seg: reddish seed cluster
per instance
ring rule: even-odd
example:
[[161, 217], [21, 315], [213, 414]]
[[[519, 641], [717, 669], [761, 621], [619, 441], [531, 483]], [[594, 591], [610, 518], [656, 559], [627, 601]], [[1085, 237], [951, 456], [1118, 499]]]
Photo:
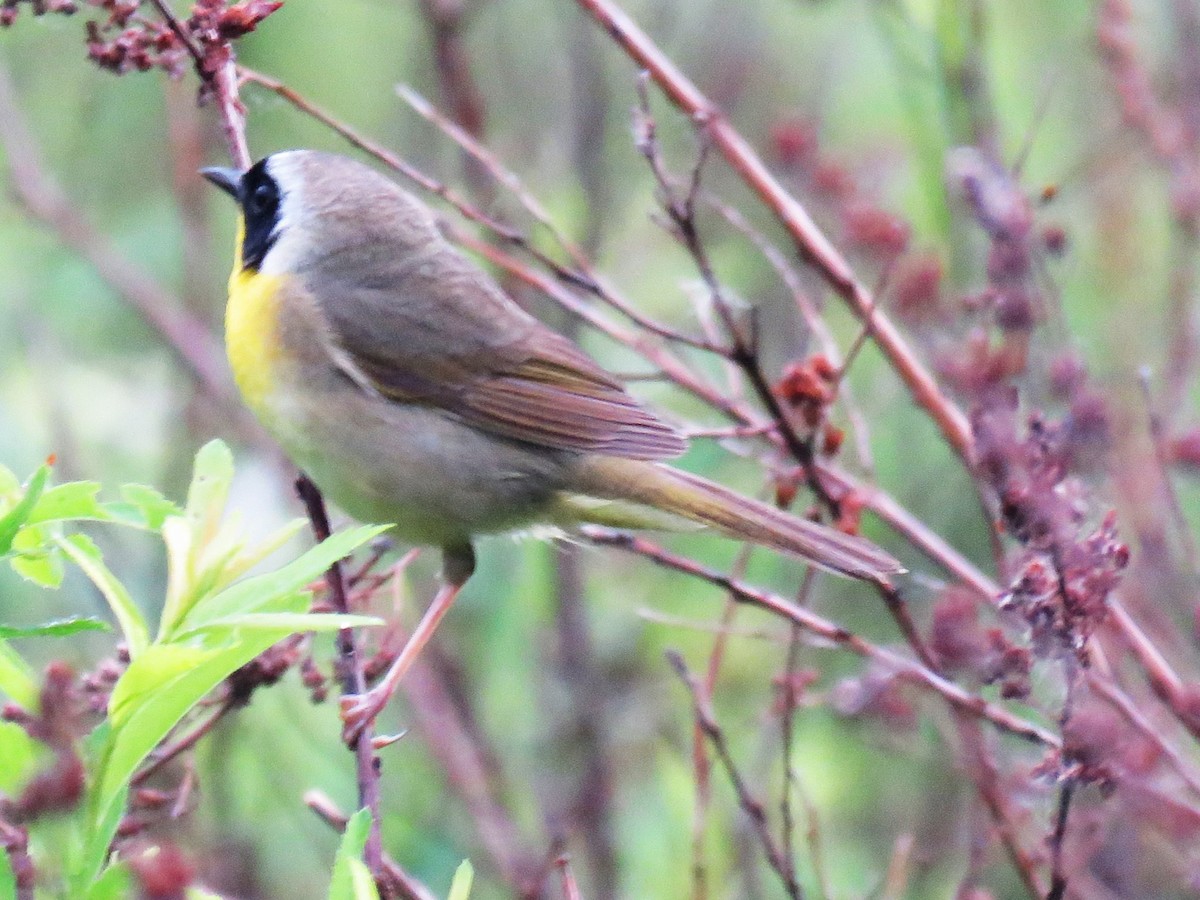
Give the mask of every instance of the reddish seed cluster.
[[10, 26], [16, 19], [23, 2], [29, 6], [33, 15], [38, 16], [48, 13], [56, 13], [70, 15], [78, 11], [78, 4], [73, 0], [3, 0], [0, 4], [0, 27]]
[[81, 679], [81, 686], [84, 699], [90, 712], [102, 715], [106, 712], [112, 689], [123, 672], [124, 667], [115, 660], [107, 660], [100, 663], [95, 671], [84, 675]]
[[941, 288], [944, 271], [941, 259], [931, 251], [911, 254], [900, 260], [893, 271], [891, 279], [890, 306], [898, 318], [911, 323], [938, 321], [944, 317], [947, 311], [943, 303]]
[[860, 534], [862, 514], [867, 505], [866, 500], [862, 495], [854, 491], [850, 491], [838, 498], [838, 515], [836, 520], [833, 524], [836, 529], [846, 534], [855, 535]]
[[[182, 74], [190, 55], [189, 49], [168, 23], [143, 14], [143, 0], [86, 0], [87, 4], [108, 15], [86, 23], [86, 44], [88, 57], [102, 68], [117, 74], [159, 68], [175, 78]], [[243, 0], [231, 3], [226, 0], [197, 0], [188, 19], [182, 23], [182, 29], [199, 57], [196, 61], [203, 75], [210, 75], [229, 59], [228, 43], [254, 30], [260, 22], [282, 6], [282, 0]], [[53, 12], [69, 14], [78, 10], [75, 0], [25, 0], [32, 6], [34, 14]], [[0, 26], [10, 25], [15, 21], [20, 0], [3, 0], [0, 10]]]
[[95, 21], [86, 24], [88, 57], [101, 68], [119, 74], [134, 71], [147, 71], [158, 67], [173, 77], [179, 77], [184, 71], [187, 53], [174, 33], [164, 24], [146, 21], [120, 31], [112, 37], [110, 30]]
[[262, 21], [282, 6], [282, 0], [247, 0], [229, 5], [223, 0], [198, 0], [188, 25], [193, 35], [202, 42], [231, 41], [253, 32]]
[[999, 628], [981, 628], [979, 621], [979, 606], [976, 595], [964, 587], [953, 585], [944, 590], [933, 610], [930, 645], [942, 668], [949, 672], [959, 672], [971, 675], [984, 684], [1000, 684], [1001, 695], [1009, 699], [1024, 699], [1031, 691], [1030, 676], [1033, 655], [1025, 648], [1013, 645]]
[[[838, 455], [845, 439], [845, 431], [827, 421], [828, 408], [835, 398], [841, 372], [825, 355], [817, 353], [804, 360], [790, 363], [773, 389], [787, 407], [791, 409], [812, 435], [814, 451], [822, 456], [830, 458]], [[848, 534], [858, 534], [865, 499], [852, 491], [836, 498], [838, 516], [833, 526]], [[775, 484], [776, 504], [782, 508], [790, 507], [806, 474], [800, 466], [777, 475]]]
[[147, 900], [183, 900], [186, 888], [191, 885], [195, 877], [195, 868], [178, 847], [171, 843], [146, 844], [122, 854], [141, 890], [141, 896]]
[[872, 204], [856, 199], [847, 204], [843, 210], [842, 223], [845, 240], [849, 245], [863, 249], [889, 261], [898, 258], [907, 250], [911, 236], [911, 226], [900, 217]]
[[329, 681], [326, 675], [319, 667], [310, 654], [301, 661], [300, 668], [302, 683], [309, 692], [313, 704], [320, 704], [328, 698]]
[[995, 341], [985, 328], [975, 328], [971, 332], [956, 354], [943, 356], [937, 360], [936, 367], [939, 374], [958, 391], [968, 397], [985, 399], [1009, 383], [1013, 377], [1024, 371], [1027, 363], [1027, 345], [1023, 341], [1007, 339]]
[[902, 218], [882, 208], [863, 195], [850, 172], [844, 165], [822, 156], [816, 127], [805, 119], [792, 119], [778, 122], [771, 128], [770, 143], [775, 160], [780, 167], [804, 179], [812, 190], [830, 203], [838, 217], [845, 242], [881, 263], [890, 264], [908, 249], [912, 227]]
[[775, 388], [776, 394], [796, 412], [807, 427], [815, 428], [823, 421], [827, 407], [835, 397], [839, 370], [822, 354], [815, 354], [807, 359], [788, 364]]
[[1087, 510], [1070, 472], [1079, 436], [1069, 423], [1049, 423], [1036, 414], [1029, 417], [1025, 435], [1018, 432], [1016, 392], [997, 393], [994, 403], [974, 411], [972, 419], [979, 455], [979, 471], [999, 496], [1003, 527], [1025, 548], [1026, 556], [1004, 599], [1004, 605], [1019, 612], [1031, 629], [1034, 652], [1047, 656], [1066, 649], [1082, 655], [1086, 639], [1107, 613], [1107, 599], [1118, 583], [1129, 560], [1128, 548], [1118, 540], [1115, 513], [1109, 512], [1095, 529], [1082, 533]]
[[917, 714], [903, 683], [894, 673], [874, 669], [861, 676], [844, 679], [831, 691], [831, 705], [836, 712], [848, 717], [877, 719], [882, 721], [890, 731], [911, 731], [917, 725]]
[[815, 126], [809, 121], [801, 119], [790, 119], [775, 123], [770, 129], [769, 144], [778, 163], [788, 169], [809, 168], [816, 163], [819, 150], [819, 140]]
[[1004, 332], [1029, 332], [1042, 316], [1040, 295], [1030, 276], [1034, 269], [1035, 249], [1038, 242], [1034, 235], [1034, 210], [1017, 180], [1009, 171], [975, 148], [964, 147], [952, 152], [947, 165], [948, 174], [975, 220], [990, 240], [987, 267], [989, 287], [986, 297], [994, 314], [995, 324]]
[[28, 821], [48, 812], [69, 810], [79, 802], [85, 787], [85, 770], [75, 748], [76, 739], [89, 729], [84, 704], [79, 696], [73, 671], [65, 663], [51, 663], [47, 668], [39, 700], [39, 713], [33, 714], [12, 703], [3, 708], [2, 719], [19, 724], [30, 737], [53, 750], [54, 760], [50, 766], [33, 777], [18, 797], [0, 802], [0, 816], [14, 822]]
[[248, 703], [252, 694], [257, 688], [274, 684], [293, 666], [299, 662], [302, 654], [302, 648], [300, 639], [293, 638], [276, 644], [228, 676], [227, 682], [234, 702], [240, 704]]

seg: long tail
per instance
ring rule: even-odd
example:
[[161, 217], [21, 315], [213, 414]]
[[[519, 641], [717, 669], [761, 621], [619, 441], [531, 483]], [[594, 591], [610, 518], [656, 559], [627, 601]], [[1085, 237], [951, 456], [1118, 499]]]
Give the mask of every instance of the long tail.
[[[766, 504], [741, 495], [708, 480], [663, 465], [621, 458], [596, 456], [584, 460], [572, 488], [592, 497], [628, 502], [714, 528], [733, 537], [799, 556], [821, 568], [850, 577], [874, 581], [905, 570], [896, 559], [870, 542], [797, 517]], [[611, 524], [611, 514], [595, 519]]]

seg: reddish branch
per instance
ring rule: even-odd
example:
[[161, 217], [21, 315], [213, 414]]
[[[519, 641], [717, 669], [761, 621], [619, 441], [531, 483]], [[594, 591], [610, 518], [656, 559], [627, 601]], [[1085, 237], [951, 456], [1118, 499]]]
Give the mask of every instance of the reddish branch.
[[921, 664], [878, 646], [832, 622], [779, 596], [747, 584], [693, 560], [674, 554], [643, 538], [605, 528], [587, 526], [582, 531], [589, 540], [602, 545], [619, 547], [643, 556], [664, 567], [690, 575], [726, 590], [740, 602], [760, 607], [846, 650], [876, 662], [905, 680], [936, 693], [956, 708], [988, 721], [1001, 730], [1053, 749], [1061, 747], [1061, 738], [1046, 729], [1019, 717], [950, 681]]
[[660, 203], [668, 218], [671, 233], [687, 251], [708, 291], [712, 307], [717, 311], [730, 343], [723, 353], [740, 371], [767, 412], [789, 453], [803, 471], [805, 482], [835, 521], [840, 515], [840, 505], [830, 494], [821, 480], [817, 469], [813, 444], [815, 432], [804, 439], [797, 433], [765, 373], [760, 358], [754, 319], [738, 323], [721, 286], [700, 233], [697, 217], [697, 209], [703, 168], [709, 145], [703, 142], [687, 183], [686, 191], [680, 191], [667, 173], [660, 153], [655, 122], [651, 114], [644, 81], [639, 80], [640, 107], [635, 130], [635, 143], [648, 164], [658, 186]]
[[638, 66], [646, 70], [667, 97], [693, 120], [736, 172], [779, 219], [794, 240], [798, 253], [812, 264], [826, 282], [864, 322], [871, 322], [873, 339], [903, 380], [916, 402], [929, 414], [956, 453], [968, 467], [972, 459], [972, 437], [966, 416], [943, 392], [931, 373], [921, 363], [891, 321], [878, 309], [868, 289], [856, 278], [847, 261], [818, 228], [802, 205], [781, 186], [751, 147], [717, 108], [621, 9], [607, 0], [576, 0]]
[[732, 757], [722, 730], [716, 721], [712, 708], [699, 684], [689, 671], [682, 657], [674, 651], [668, 651], [667, 659], [690, 693], [696, 722], [713, 747], [736, 793], [740, 807], [748, 817], [769, 864], [782, 881], [788, 897], [798, 900], [804, 896], [797, 880], [793, 861], [785, 856], [772, 835], [764, 804], [754, 796]]
[[528, 848], [521, 829], [500, 795], [502, 779], [456, 705], [445, 680], [429, 660], [418, 658], [402, 685], [431, 753], [440, 763], [450, 787], [459, 797], [468, 811], [483, 848], [500, 876], [519, 898], [538, 898], [546, 872], [539, 854]]
[[[364, 852], [364, 860], [378, 882], [382, 882], [382, 844], [380, 828], [380, 768], [375, 755], [373, 722], [367, 722], [356, 734], [353, 747], [356, 759], [359, 806], [371, 810], [372, 824]], [[341, 686], [343, 696], [364, 694], [367, 688], [363, 661], [353, 629], [341, 629], [337, 636], [338, 659], [335, 667]], [[303, 474], [297, 479], [296, 490], [305, 506], [317, 542], [326, 540], [331, 532], [323, 500], [316, 486]], [[328, 571], [327, 582], [335, 611], [343, 614], [350, 612], [346, 586], [340, 563], [334, 562]]]
[[[412, 876], [385, 853], [382, 861], [383, 871], [382, 882], [387, 892], [384, 896], [394, 897], [398, 900], [435, 900], [435, 895], [429, 888]], [[309, 791], [304, 798], [305, 804], [323, 821], [339, 833], [344, 831], [349, 818], [325, 795], [317, 791]]]

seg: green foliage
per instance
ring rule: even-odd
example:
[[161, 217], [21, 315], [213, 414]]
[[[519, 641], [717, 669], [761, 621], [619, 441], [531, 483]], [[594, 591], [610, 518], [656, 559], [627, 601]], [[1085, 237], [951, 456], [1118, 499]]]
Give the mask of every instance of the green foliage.
[[[0, 547], [15, 572], [47, 588], [61, 584], [64, 561], [73, 564], [88, 577], [106, 601], [128, 649], [131, 661], [112, 689], [107, 718], [85, 742], [89, 791], [72, 840], [76, 851], [68, 864], [69, 895], [97, 900], [127, 896], [128, 872], [110, 862], [110, 847], [126, 808], [131, 782], [142, 762], [185, 718], [194, 707], [236, 670], [288, 635], [380, 624], [367, 616], [311, 613], [308, 586], [335, 562], [383, 532], [384, 526], [358, 527], [338, 534], [278, 569], [251, 577], [244, 576], [292, 538], [305, 523], [297, 519], [262, 542], [247, 542], [236, 519], [225, 512], [234, 472], [231, 455], [225, 444], [214, 440], [197, 453], [186, 505], [181, 510], [150, 487], [125, 485], [118, 503], [102, 501], [98, 484], [81, 481], [49, 487], [50, 464], [42, 465], [23, 486], [6, 470], [0, 470]], [[155, 637], [129, 589], [108, 568], [96, 543], [85, 533], [68, 530], [83, 521], [139, 528], [159, 534], [167, 552], [167, 590]], [[5, 724], [0, 727], [0, 787], [10, 790], [31, 775], [39, 757], [32, 742], [17, 725]], [[39, 692], [30, 667], [12, 648], [0, 640], [0, 690], [22, 706], [33, 706]], [[109, 630], [108, 624], [96, 618], [77, 616], [33, 626], [0, 626], [0, 638], [64, 637], [86, 631]], [[348, 897], [369, 897], [357, 888]]]
[[0, 625], [0, 638], [41, 637], [56, 637], [67, 636], [84, 631], [111, 631], [109, 624], [95, 617], [72, 617], [65, 619], [48, 622], [40, 625], [23, 627]]
[[469, 860], [464, 860], [456, 871], [449, 891], [448, 900], [468, 900], [473, 882], [474, 876], [473, 867]]
[[363, 861], [363, 853], [370, 831], [372, 821], [370, 811], [364, 808], [359, 810], [348, 820], [335, 860], [329, 894], [329, 900], [378, 900], [379, 895], [369, 870]]
[[4, 900], [13, 900], [17, 895], [15, 877], [10, 864], [7, 853], [0, 853], [0, 897]]

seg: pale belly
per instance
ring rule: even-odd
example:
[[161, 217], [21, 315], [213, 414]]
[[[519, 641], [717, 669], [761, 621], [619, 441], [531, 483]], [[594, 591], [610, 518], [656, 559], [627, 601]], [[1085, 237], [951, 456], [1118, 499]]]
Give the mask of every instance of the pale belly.
[[267, 400], [263, 422], [296, 464], [316, 483], [330, 500], [360, 522], [394, 523], [397, 535], [410, 542], [443, 546], [468, 542], [474, 535], [520, 529], [538, 523], [562, 486], [568, 458], [483, 434], [431, 408], [396, 404], [367, 396], [355, 386], [314, 395], [310, 384], [302, 395], [287, 385], [280, 385]]

